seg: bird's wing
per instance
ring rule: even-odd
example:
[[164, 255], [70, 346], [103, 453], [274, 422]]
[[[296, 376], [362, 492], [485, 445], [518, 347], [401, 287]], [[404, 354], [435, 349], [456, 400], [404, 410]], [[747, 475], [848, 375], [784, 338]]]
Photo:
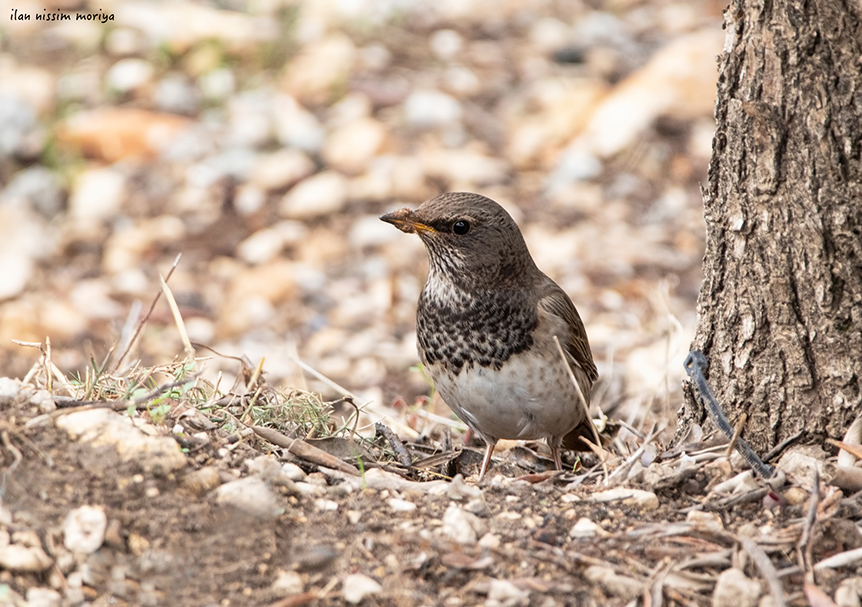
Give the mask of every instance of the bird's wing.
[[545, 312], [561, 318], [571, 329], [567, 339], [561, 344], [567, 353], [584, 372], [592, 384], [598, 377], [598, 372], [593, 360], [588, 339], [584, 325], [574, 305], [568, 295], [555, 283], [549, 279], [543, 290], [543, 296], [539, 299], [538, 307]]

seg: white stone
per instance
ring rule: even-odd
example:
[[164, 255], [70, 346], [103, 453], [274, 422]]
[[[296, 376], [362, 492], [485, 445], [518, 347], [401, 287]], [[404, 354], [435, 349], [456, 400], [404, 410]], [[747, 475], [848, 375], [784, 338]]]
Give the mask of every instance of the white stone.
[[460, 52], [463, 47], [463, 38], [459, 33], [451, 29], [442, 29], [434, 32], [431, 36], [429, 42], [430, 47], [433, 54], [442, 59], [452, 59]]
[[20, 294], [30, 282], [35, 268], [35, 260], [41, 255], [34, 249], [44, 242], [50, 251], [53, 246], [45, 231], [36, 218], [33, 212], [26, 208], [0, 205], [0, 277], [0, 301], [12, 298]]
[[569, 537], [580, 539], [594, 537], [596, 536], [601, 528], [595, 522], [585, 517], [581, 517], [575, 524], [569, 532]]
[[366, 215], [356, 219], [351, 228], [348, 237], [352, 245], [358, 248], [369, 246], [378, 246], [392, 241], [402, 236], [397, 230], [393, 230], [391, 225], [381, 221], [377, 215]]
[[118, 61], [109, 69], [106, 75], [106, 80], [109, 87], [113, 90], [121, 93], [125, 93], [139, 88], [151, 82], [153, 77], [154, 71], [152, 64], [144, 60], [136, 58], [126, 58]]
[[276, 496], [265, 481], [255, 476], [248, 477], [229, 482], [217, 488], [215, 492], [217, 503], [232, 506], [258, 517], [263, 518], [276, 518], [283, 510]]
[[389, 498], [388, 503], [389, 507], [395, 512], [411, 512], [416, 511], [417, 507], [415, 503], [405, 500], [397, 498]]
[[273, 113], [278, 141], [287, 147], [292, 147], [310, 153], [315, 153], [319, 152], [325, 140], [325, 133], [324, 129], [316, 117], [297, 102], [294, 98], [287, 95], [278, 95], [273, 100]]
[[332, 500], [322, 499], [314, 500], [314, 504], [317, 510], [321, 512], [326, 512], [330, 511], [332, 512], [337, 511], [339, 506], [338, 503]]
[[472, 545], [478, 542], [478, 535], [475, 527], [478, 520], [476, 516], [467, 512], [459, 506], [453, 503], [449, 505], [442, 518], [442, 525], [441, 532], [445, 536], [460, 544], [467, 545]]
[[828, 455], [818, 446], [809, 446], [803, 445], [790, 448], [780, 459], [777, 467], [787, 475], [795, 480], [804, 487], [810, 487], [815, 469], [819, 471], [820, 475], [824, 476], [824, 465]]
[[299, 594], [304, 591], [304, 583], [300, 574], [294, 571], [282, 571], [278, 572], [277, 576], [271, 587], [273, 593], [279, 596], [286, 596]]
[[528, 590], [519, 588], [513, 583], [507, 580], [491, 579], [489, 583], [488, 598], [486, 605], [512, 606], [524, 604], [529, 599], [530, 593]]
[[510, 167], [504, 160], [465, 150], [449, 150], [442, 149], [424, 154], [422, 158], [425, 172], [431, 176], [447, 180], [456, 187], [463, 185], [489, 185], [503, 182], [507, 179]]
[[338, 212], [346, 205], [348, 197], [348, 188], [346, 178], [334, 171], [328, 170], [316, 174], [302, 181], [295, 186], [285, 195], [280, 204], [280, 212], [284, 217], [292, 219], [308, 219]]
[[265, 191], [276, 190], [289, 187], [312, 174], [315, 169], [315, 164], [309, 156], [300, 150], [292, 149], [282, 149], [274, 153], [262, 156], [256, 164], [250, 176], [250, 183]]
[[62, 603], [62, 597], [58, 592], [50, 588], [35, 587], [28, 589], [25, 595], [28, 607], [61, 607]]
[[63, 526], [64, 544], [71, 552], [85, 554], [93, 554], [103, 543], [107, 526], [107, 518], [102, 506], [83, 506], [69, 512], [65, 518]]
[[307, 478], [307, 474], [297, 465], [293, 463], [287, 462], [282, 464], [282, 472], [285, 476], [287, 478], [294, 482], [299, 481], [303, 481]]
[[81, 219], [101, 220], [110, 218], [119, 211], [126, 196], [126, 177], [112, 168], [95, 168], [85, 170], [74, 180], [69, 202], [69, 209], [72, 216]]
[[718, 577], [712, 599], [712, 607], [755, 607], [762, 592], [761, 585], [758, 581], [748, 578], [742, 570], [735, 568], [731, 568], [722, 572]]
[[187, 460], [176, 441], [169, 436], [148, 436], [138, 428], [134, 427], [128, 417], [107, 409], [93, 409], [68, 414], [57, 419], [55, 423], [75, 440], [92, 444], [93, 446], [112, 445], [116, 447], [122, 461], [138, 461], [148, 471], [156, 470], [161, 473], [167, 473], [185, 467]]
[[655, 493], [642, 490], [623, 488], [616, 488], [592, 494], [587, 499], [587, 501], [598, 502], [618, 502], [624, 505], [631, 506], [636, 506], [645, 509], [654, 509], [659, 507], [659, 501]]
[[382, 591], [382, 586], [375, 580], [363, 574], [357, 573], [347, 575], [343, 582], [343, 597], [346, 602], [350, 604], [359, 604], [366, 596], [378, 594]]
[[233, 71], [227, 68], [216, 68], [202, 75], [198, 80], [200, 88], [206, 98], [216, 100], [221, 100], [227, 98], [235, 91], [236, 85], [236, 81]]
[[862, 583], [862, 577], [856, 577], [846, 579], [841, 582], [835, 593], [835, 602], [838, 607], [858, 607], [862, 606]]
[[20, 380], [8, 378], [3, 376], [0, 380], [0, 401], [5, 400], [10, 400], [16, 397], [21, 392], [21, 384]]
[[38, 390], [29, 397], [28, 402], [33, 405], [34, 405], [39, 409], [41, 413], [49, 413], [55, 410], [56, 406], [53, 395], [47, 390]]
[[270, 261], [277, 257], [283, 248], [284, 240], [277, 230], [270, 228], [264, 228], [251, 235], [238, 245], [236, 251], [237, 256], [248, 264], [256, 265]]
[[381, 122], [372, 118], [361, 118], [337, 129], [329, 135], [323, 149], [323, 158], [328, 165], [336, 169], [352, 174], [357, 174], [366, 169], [371, 161], [381, 150], [387, 138], [387, 129]]
[[489, 549], [494, 550], [500, 547], [501, 543], [500, 537], [497, 535], [489, 532], [479, 539], [478, 544], [480, 547]]
[[40, 546], [26, 546], [18, 544], [0, 545], [0, 567], [11, 572], [41, 572], [51, 567], [55, 563], [44, 551]]
[[584, 571], [584, 576], [588, 581], [601, 587], [604, 592], [610, 596], [620, 598], [624, 601], [629, 600], [641, 594], [643, 587], [639, 581], [630, 577], [618, 574], [612, 569], [608, 567], [598, 566], [589, 566]]
[[433, 127], [450, 125], [461, 120], [462, 110], [460, 103], [453, 97], [438, 90], [421, 90], [412, 93], [405, 101], [403, 106], [404, 118], [407, 124], [418, 127]]

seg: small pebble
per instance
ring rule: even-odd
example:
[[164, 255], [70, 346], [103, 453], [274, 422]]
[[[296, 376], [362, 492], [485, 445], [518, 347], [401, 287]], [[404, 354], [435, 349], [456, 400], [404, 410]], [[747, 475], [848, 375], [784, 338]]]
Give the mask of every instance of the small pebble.
[[343, 589], [342, 593], [345, 601], [350, 604], [359, 604], [366, 596], [378, 594], [382, 591], [382, 586], [375, 580], [363, 574], [358, 573], [354, 573], [345, 577], [343, 584]]
[[63, 524], [64, 544], [70, 551], [83, 554], [90, 554], [96, 551], [103, 543], [107, 526], [107, 518], [103, 507], [97, 506], [83, 506], [68, 513]]

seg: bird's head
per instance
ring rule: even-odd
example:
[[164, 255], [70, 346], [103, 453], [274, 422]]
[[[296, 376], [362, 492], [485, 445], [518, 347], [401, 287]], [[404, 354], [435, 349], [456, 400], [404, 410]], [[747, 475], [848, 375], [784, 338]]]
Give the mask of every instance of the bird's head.
[[530, 282], [537, 270], [518, 227], [510, 215], [499, 204], [488, 198], [474, 193], [445, 193], [427, 201], [414, 210], [404, 208], [382, 216], [381, 220], [392, 224], [402, 231], [419, 235], [428, 250], [432, 272], [457, 284], [463, 281], [473, 285], [513, 286]]

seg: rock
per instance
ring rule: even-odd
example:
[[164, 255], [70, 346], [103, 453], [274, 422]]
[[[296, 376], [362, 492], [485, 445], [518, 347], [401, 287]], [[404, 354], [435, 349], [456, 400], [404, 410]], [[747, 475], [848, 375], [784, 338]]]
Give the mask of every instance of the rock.
[[375, 580], [363, 574], [358, 573], [354, 573], [346, 576], [342, 584], [343, 588], [342, 592], [344, 600], [350, 604], [359, 604], [366, 596], [378, 594], [382, 591], [382, 586]]
[[218, 468], [214, 466], [206, 466], [197, 470], [191, 471], [184, 476], [182, 482], [185, 487], [197, 495], [201, 496], [207, 493], [221, 484], [221, 480]]
[[200, 93], [196, 87], [184, 73], [169, 73], [156, 84], [153, 96], [153, 101], [157, 108], [163, 111], [175, 114], [190, 115], [195, 114], [198, 110], [201, 102]]
[[803, 445], [791, 447], [780, 459], [777, 467], [803, 487], [810, 487], [815, 469], [819, 471], [820, 475], [824, 476], [824, 465], [829, 456], [817, 445], [809, 446]]
[[54, 110], [56, 99], [57, 77], [49, 71], [32, 65], [17, 63], [12, 53], [4, 53], [0, 58], [0, 73], [4, 74], [0, 82], [0, 96], [8, 96], [15, 97], [23, 103], [22, 107], [32, 108], [38, 115], [45, 115]]
[[209, 70], [198, 78], [198, 84], [203, 95], [207, 99], [213, 101], [223, 101], [227, 99], [235, 92], [236, 86], [236, 79], [233, 72], [228, 68], [217, 68]]
[[285, 246], [298, 243], [307, 233], [307, 227], [299, 222], [286, 220], [281, 222], [272, 227], [260, 230], [250, 236], [237, 247], [237, 257], [250, 264], [255, 265], [272, 261], [282, 250]]
[[188, 119], [179, 116], [132, 108], [105, 108], [96, 110], [80, 112], [61, 122], [56, 129], [58, 140], [61, 144], [79, 148], [85, 156], [102, 160], [111, 163], [130, 157], [153, 157], [169, 144], [177, 140], [192, 124]]
[[346, 205], [348, 197], [348, 188], [346, 178], [334, 171], [327, 170], [305, 179], [289, 190], [280, 203], [279, 210], [282, 216], [292, 219], [308, 219], [336, 213]]
[[44, 145], [44, 139], [33, 108], [18, 97], [3, 93], [0, 97], [0, 156], [12, 156], [27, 158], [38, 155]]
[[390, 508], [394, 512], [411, 512], [416, 511], [417, 507], [415, 503], [405, 500], [397, 498], [390, 498], [387, 502]]
[[586, 517], [581, 517], [575, 524], [569, 532], [569, 536], [576, 539], [581, 539], [594, 537], [603, 532], [600, 526]]
[[22, 384], [19, 380], [6, 377], [0, 377], [0, 406], [8, 405], [16, 398], [21, 391]]
[[509, 166], [504, 160], [465, 150], [456, 150], [440, 149], [424, 153], [422, 157], [425, 172], [430, 176], [446, 180], [449, 184], [451, 189], [469, 189], [474, 186], [485, 186], [500, 183], [507, 179], [509, 174]]
[[372, 118], [361, 118], [335, 130], [327, 139], [322, 151], [323, 157], [327, 164], [333, 168], [348, 174], [357, 174], [367, 169], [371, 161], [383, 148], [388, 136], [388, 131], [382, 123]]
[[538, 51], [544, 54], [549, 54], [569, 44], [574, 40], [571, 27], [558, 19], [550, 17], [537, 19], [530, 27], [528, 35], [530, 41]]
[[846, 579], [841, 582], [835, 592], [835, 602], [838, 607], [858, 607], [862, 606], [862, 581], [862, 577], [856, 577]]
[[452, 96], [437, 90], [420, 90], [410, 94], [403, 104], [404, 119], [407, 124], [414, 127], [425, 128], [448, 126], [460, 122], [463, 113], [460, 103]]
[[50, 588], [34, 587], [26, 590], [26, 599], [28, 607], [61, 607], [63, 603], [61, 595], [56, 591]]
[[262, 518], [277, 518], [283, 510], [276, 496], [265, 481], [257, 477], [251, 476], [224, 484], [216, 489], [216, 502], [223, 505], [229, 505], [244, 511], [254, 516]]
[[225, 135], [225, 144], [256, 149], [266, 145], [270, 142], [275, 133], [274, 117], [272, 113], [274, 101], [274, 95], [269, 91], [257, 89], [252, 89], [233, 96], [227, 100], [227, 115], [228, 129]]
[[573, 142], [566, 154], [584, 155], [590, 154], [605, 158], [615, 155], [635, 142], [644, 129], [652, 125], [657, 117], [666, 114], [689, 117], [712, 115], [717, 75], [714, 58], [722, 49], [723, 33], [717, 30], [708, 32], [701, 31], [677, 38], [655, 53], [648, 63], [624, 79], [603, 101], [594, 111], [582, 135]]
[[394, 232], [388, 224], [381, 222], [377, 215], [367, 215], [357, 218], [354, 222], [350, 230], [348, 237], [350, 242], [354, 247], [361, 248], [369, 246], [376, 246], [390, 242], [396, 239], [399, 235], [396, 230]]
[[113, 7], [117, 25], [135, 29], [144, 33], [154, 45], [164, 44], [176, 54], [182, 54], [200, 42], [210, 40], [217, 40], [231, 52], [250, 51], [262, 42], [273, 40], [280, 32], [274, 19], [267, 17], [259, 17], [232, 10], [222, 10], [185, 1], [175, 2], [163, 6], [144, 0], [132, 0]]
[[686, 515], [686, 521], [690, 522], [695, 524], [698, 530], [705, 531], [723, 532], [725, 529], [721, 516], [716, 513], [711, 512], [691, 511]]
[[417, 158], [406, 156], [383, 155], [373, 159], [365, 173], [352, 181], [351, 186], [352, 197], [359, 199], [365, 199], [379, 201], [398, 199], [421, 201], [431, 197], [434, 192], [426, 182], [426, 176], [423, 162]]
[[[512, 114], [506, 117], [507, 139], [506, 156], [517, 168], [535, 168], [550, 169], [558, 162], [561, 151], [584, 127], [590, 115], [607, 91], [608, 85], [601, 79], [567, 78], [541, 78], [530, 85], [523, 101]], [[594, 175], [597, 167], [601, 170], [601, 165], [594, 155], [587, 152], [578, 156], [573, 155], [574, 160], [566, 159], [567, 165], [558, 170], [576, 174], [578, 178], [585, 179]]]
[[119, 93], [127, 93], [141, 88], [151, 83], [153, 77], [154, 71], [152, 64], [142, 59], [134, 58], [126, 58], [118, 61], [110, 68], [106, 74], [106, 83], [109, 88]]
[[149, 50], [150, 46], [143, 33], [139, 29], [124, 27], [117, 27], [109, 32], [105, 41], [105, 48], [110, 55], [117, 57], [140, 56], [145, 54]]
[[263, 156], [258, 159], [250, 176], [249, 182], [265, 191], [277, 190], [289, 187], [312, 174], [315, 169], [315, 164], [308, 155], [299, 150], [291, 149], [282, 149], [277, 152]]
[[289, 64], [282, 82], [283, 89], [306, 104], [322, 104], [332, 100], [339, 87], [344, 85], [355, 62], [357, 53], [355, 46], [349, 37], [340, 32], [333, 32], [321, 40], [306, 45]]
[[49, 413], [53, 411], [57, 408], [52, 394], [48, 390], [40, 389], [31, 394], [28, 399], [28, 402], [36, 407], [42, 413]]
[[0, 282], [0, 301], [14, 297], [24, 291], [33, 276], [36, 261], [53, 254], [56, 244], [56, 236], [45, 227], [42, 219], [27, 207], [0, 204], [0, 274], [3, 278]]
[[63, 525], [64, 541], [65, 547], [74, 553], [85, 554], [93, 554], [103, 543], [107, 526], [107, 518], [102, 506], [83, 506], [69, 512], [65, 518]]
[[276, 95], [272, 101], [272, 110], [278, 140], [284, 146], [298, 149], [311, 154], [318, 153], [325, 142], [325, 133], [324, 129], [316, 117], [310, 112], [299, 104], [293, 97], [286, 95]]
[[235, 195], [233, 199], [233, 205], [238, 214], [244, 216], [254, 215], [263, 209], [266, 203], [266, 195], [264, 191], [253, 185], [245, 184], [238, 187]]
[[659, 507], [659, 501], [655, 493], [642, 490], [623, 488], [617, 488], [591, 494], [586, 501], [599, 502], [619, 502], [624, 505], [635, 506], [645, 509], [654, 509]]
[[289, 462], [282, 463], [282, 471], [285, 476], [292, 481], [296, 482], [303, 481], [307, 478], [307, 474], [297, 465]]
[[441, 533], [445, 536], [459, 544], [468, 545], [473, 545], [477, 543], [480, 529], [484, 526], [479, 518], [453, 503], [449, 505], [442, 518], [442, 522]]
[[448, 488], [447, 495], [451, 500], [460, 501], [466, 499], [471, 499], [482, 498], [483, 494], [481, 489], [474, 485], [467, 484], [461, 474], [457, 474], [453, 479]]
[[86, 170], [75, 179], [70, 195], [69, 206], [69, 212], [74, 217], [87, 220], [107, 220], [117, 214], [126, 198], [126, 177], [114, 168], [94, 168]]
[[524, 604], [528, 601], [530, 594], [529, 590], [521, 589], [513, 583], [507, 580], [491, 579], [489, 584], [488, 597], [488, 601], [484, 604], [489, 607], [500, 606], [513, 606]]
[[301, 575], [294, 571], [288, 571], [280, 570], [277, 574], [276, 578], [271, 587], [272, 592], [277, 596], [283, 597], [287, 596], [301, 594], [304, 590], [304, 583]]
[[441, 29], [434, 32], [429, 39], [429, 45], [433, 54], [439, 58], [445, 60], [452, 59], [462, 50], [464, 43], [462, 36], [457, 32], [451, 29]]
[[712, 599], [712, 607], [755, 607], [762, 592], [760, 583], [747, 577], [741, 569], [731, 568], [722, 572], [718, 577]]
[[611, 568], [600, 566], [589, 566], [583, 571], [584, 578], [590, 582], [599, 586], [603, 592], [612, 597], [617, 597], [624, 602], [631, 600], [640, 595], [643, 589], [642, 583], [637, 580], [630, 577], [618, 574]]
[[35, 573], [41, 572], [46, 570], [53, 566], [54, 562], [39, 545], [29, 546], [13, 543], [14, 544], [0, 545], [0, 567], [11, 572], [19, 572], [24, 573], [28, 572]]
[[60, 182], [56, 173], [41, 166], [31, 166], [14, 174], [6, 188], [0, 192], [0, 201], [6, 204], [18, 204], [22, 203], [48, 217], [52, 217], [62, 209], [63, 196]]
[[146, 471], [161, 474], [166, 474], [184, 467], [187, 461], [175, 440], [167, 436], [149, 436], [134, 426], [129, 418], [107, 409], [93, 409], [68, 414], [58, 418], [55, 422], [57, 426], [67, 432], [73, 439], [96, 446], [114, 445], [123, 461], [137, 461]]

